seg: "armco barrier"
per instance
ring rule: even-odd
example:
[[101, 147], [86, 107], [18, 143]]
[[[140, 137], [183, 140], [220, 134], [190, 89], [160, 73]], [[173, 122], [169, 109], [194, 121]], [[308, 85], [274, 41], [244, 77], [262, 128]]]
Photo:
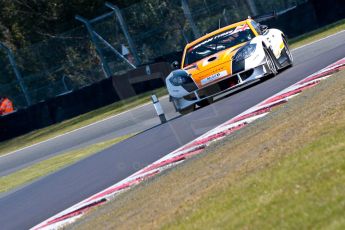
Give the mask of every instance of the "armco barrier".
[[310, 0], [305, 3], [300, 5], [294, 9], [276, 17], [266, 21], [262, 22], [270, 27], [279, 29], [283, 31], [290, 38], [298, 36], [316, 29], [326, 25], [345, 18], [345, 0], [330, 0], [326, 1], [316, 0]]
[[323, 26], [341, 19], [345, 19], [345, 1], [343, 0], [310, 0], [310, 3], [312, 3], [317, 21], [319, 26]]
[[119, 182], [98, 193], [63, 211], [33, 227], [32, 230], [45, 229], [58, 229], [73, 222], [82, 216], [93, 207], [101, 205], [112, 199], [118, 194], [131, 188], [145, 180], [150, 178], [169, 168], [173, 167], [178, 164], [195, 155], [199, 154], [208, 146], [215, 141], [220, 140], [232, 133], [244, 127], [250, 123], [258, 119], [263, 117], [269, 113], [273, 107], [285, 103], [291, 98], [299, 94], [304, 90], [312, 87], [320, 83], [320, 81], [331, 77], [333, 73], [341, 69], [345, 69], [345, 58], [344, 58], [296, 83], [256, 105], [235, 117], [211, 130], [194, 140], [181, 147], [135, 173]]
[[127, 73], [123, 76], [114, 76], [110, 79], [106, 79], [64, 95], [58, 96], [17, 111], [11, 114], [0, 116], [0, 141], [6, 140], [29, 132], [38, 129], [54, 124], [90, 111], [123, 99], [151, 90], [164, 86], [165, 78], [171, 71], [170, 64], [164, 63], [157, 63], [140, 67]]
[[160, 87], [165, 86], [165, 79], [172, 70], [169, 63], [165, 62], [158, 62], [160, 63], [155, 63], [148, 65], [144, 65], [136, 69], [131, 70], [124, 74], [116, 76], [113, 76], [112, 81], [113, 79], [113, 85], [120, 98], [123, 99], [137, 95]]
[[45, 127], [76, 116], [119, 100], [119, 98], [113, 88], [111, 83], [111, 79], [106, 79], [97, 83], [80, 89], [64, 95], [49, 99], [48, 100], [17, 111], [13, 113], [0, 117], [0, 141], [15, 137], [29, 132], [33, 130]]

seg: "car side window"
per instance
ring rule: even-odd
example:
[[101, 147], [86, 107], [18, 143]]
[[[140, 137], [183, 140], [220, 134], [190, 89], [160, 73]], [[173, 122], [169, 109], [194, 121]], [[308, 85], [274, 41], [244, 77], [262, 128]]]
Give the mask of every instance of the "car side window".
[[251, 23], [252, 25], [259, 35], [263, 34], [262, 33], [261, 28], [260, 30], [259, 24], [254, 21], [251, 21]]

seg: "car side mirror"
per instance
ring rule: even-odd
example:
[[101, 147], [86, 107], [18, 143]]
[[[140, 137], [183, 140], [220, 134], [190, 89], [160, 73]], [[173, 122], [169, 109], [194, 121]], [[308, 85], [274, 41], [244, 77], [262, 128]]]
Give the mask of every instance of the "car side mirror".
[[179, 68], [179, 62], [178, 61], [174, 61], [175, 62], [172, 62], [171, 67], [173, 70], [174, 68], [174, 70]]
[[265, 34], [268, 30], [268, 26], [266, 25], [260, 25], [260, 29], [262, 34]]

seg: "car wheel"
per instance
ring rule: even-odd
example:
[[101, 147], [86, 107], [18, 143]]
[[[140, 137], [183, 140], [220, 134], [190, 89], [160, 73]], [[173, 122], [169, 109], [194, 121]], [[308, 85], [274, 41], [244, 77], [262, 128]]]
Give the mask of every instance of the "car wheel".
[[283, 38], [283, 42], [285, 47], [285, 55], [286, 53], [287, 63], [288, 63], [287, 66], [292, 66], [293, 64], [293, 58], [291, 53], [287, 42], [286, 39]]
[[195, 106], [193, 103], [193, 105], [183, 109], [179, 110], [179, 112], [181, 115], [185, 115], [194, 111], [195, 110]]
[[277, 67], [272, 57], [272, 56], [268, 50], [268, 49], [265, 48], [264, 50], [266, 58], [266, 62], [271, 74], [274, 76], [277, 75], [278, 72]]
[[197, 103], [198, 106], [203, 107], [210, 105], [212, 102], [213, 104], [213, 98], [208, 98], [206, 99], [205, 99]]

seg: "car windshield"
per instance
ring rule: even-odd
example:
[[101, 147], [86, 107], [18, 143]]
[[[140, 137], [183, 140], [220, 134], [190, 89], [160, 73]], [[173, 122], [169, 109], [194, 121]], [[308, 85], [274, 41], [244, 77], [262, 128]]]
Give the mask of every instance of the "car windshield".
[[186, 53], [184, 64], [186, 66], [196, 62], [204, 58], [214, 54], [220, 51], [237, 45], [241, 43], [246, 42], [254, 38], [254, 34], [247, 24], [245, 24], [234, 28], [232, 28], [226, 31], [222, 32], [199, 43], [189, 48]]

